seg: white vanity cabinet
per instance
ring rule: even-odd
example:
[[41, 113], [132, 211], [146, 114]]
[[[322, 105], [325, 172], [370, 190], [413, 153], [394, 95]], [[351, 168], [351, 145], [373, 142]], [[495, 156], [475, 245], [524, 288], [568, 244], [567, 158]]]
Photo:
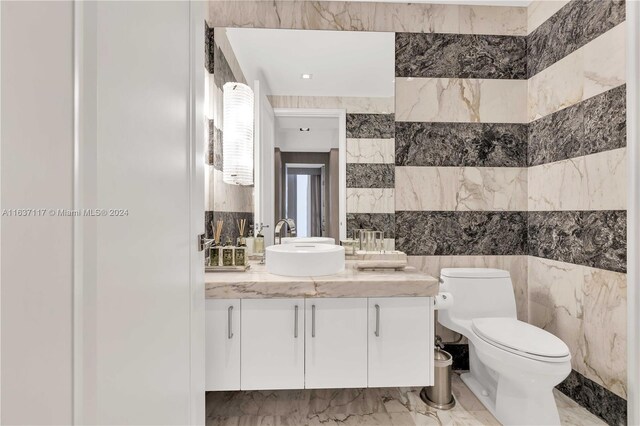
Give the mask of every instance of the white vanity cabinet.
[[206, 299], [206, 390], [241, 390], [389, 387], [424, 386], [433, 384], [433, 297], [348, 298], [334, 298]]
[[367, 387], [367, 298], [314, 298], [305, 300], [305, 387], [309, 389], [318, 388], [354, 388]]
[[206, 390], [210, 391], [217, 390], [240, 390], [240, 299], [206, 299], [205, 304], [205, 369], [206, 373], [205, 382]]
[[240, 362], [241, 366], [240, 383], [240, 388], [244, 390], [273, 389], [304, 389], [304, 312], [305, 300], [301, 298], [286, 298], [284, 299], [243, 299], [241, 303], [241, 347]]
[[424, 386], [432, 383], [434, 334], [433, 311], [433, 299], [429, 297], [389, 297], [385, 298], [368, 298], [368, 383], [368, 387]]

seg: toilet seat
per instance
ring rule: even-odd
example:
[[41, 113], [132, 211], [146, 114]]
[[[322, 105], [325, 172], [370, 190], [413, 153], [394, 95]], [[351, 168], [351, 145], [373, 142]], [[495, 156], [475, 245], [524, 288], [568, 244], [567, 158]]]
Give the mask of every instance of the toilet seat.
[[564, 362], [571, 358], [568, 347], [563, 341], [552, 334], [544, 330], [513, 318], [502, 317], [500, 318], [479, 318], [472, 320], [472, 331], [483, 340], [492, 345], [512, 353], [531, 359], [548, 362]]

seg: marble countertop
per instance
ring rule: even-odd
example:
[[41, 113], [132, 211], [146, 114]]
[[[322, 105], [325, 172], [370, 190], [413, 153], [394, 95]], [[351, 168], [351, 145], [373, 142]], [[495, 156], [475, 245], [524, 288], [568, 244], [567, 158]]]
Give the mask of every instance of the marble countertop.
[[265, 266], [254, 262], [247, 272], [205, 272], [205, 297], [214, 299], [237, 298], [291, 298], [295, 297], [308, 298], [353, 297], [405, 297], [418, 296], [429, 297], [438, 294], [439, 286], [437, 279], [412, 267], [408, 267], [402, 271], [391, 270], [387, 271], [361, 271], [354, 269], [355, 262], [347, 261], [343, 272], [334, 275], [315, 277], [287, 277], [268, 273]]

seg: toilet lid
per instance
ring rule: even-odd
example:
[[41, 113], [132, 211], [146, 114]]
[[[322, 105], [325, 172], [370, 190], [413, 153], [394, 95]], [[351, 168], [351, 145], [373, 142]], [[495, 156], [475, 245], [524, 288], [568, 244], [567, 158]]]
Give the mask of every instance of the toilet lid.
[[525, 356], [530, 355], [536, 358], [564, 358], [570, 354], [568, 347], [562, 340], [550, 333], [542, 329], [521, 321], [511, 318], [479, 318], [473, 320], [472, 325], [473, 331], [477, 333], [481, 338], [506, 350], [520, 354]]

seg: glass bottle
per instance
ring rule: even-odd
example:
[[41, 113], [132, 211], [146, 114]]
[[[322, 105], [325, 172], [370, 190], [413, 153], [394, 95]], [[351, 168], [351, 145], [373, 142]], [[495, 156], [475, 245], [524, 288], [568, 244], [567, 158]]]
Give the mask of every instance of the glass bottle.
[[228, 237], [224, 247], [222, 249], [222, 266], [233, 266], [234, 262], [234, 248], [232, 245], [231, 239]]

